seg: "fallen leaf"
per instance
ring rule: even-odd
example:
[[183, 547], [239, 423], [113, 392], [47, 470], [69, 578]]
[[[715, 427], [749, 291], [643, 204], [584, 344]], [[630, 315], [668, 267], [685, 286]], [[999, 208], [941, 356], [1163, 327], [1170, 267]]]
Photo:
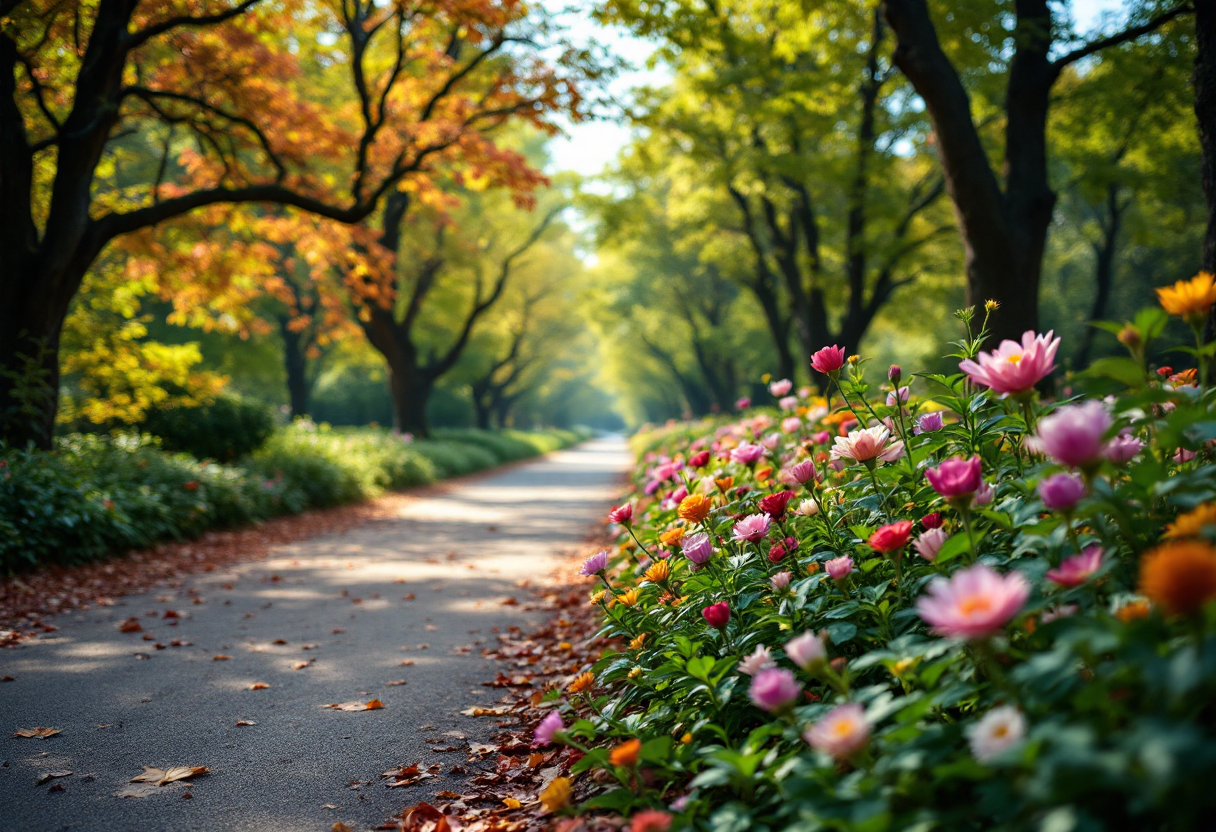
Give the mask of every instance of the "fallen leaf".
[[322, 645], [315, 643], [311, 643], [309, 644], [305, 644], [301, 646], [301, 650], [313, 650], [318, 648]]
[[353, 832], [353, 828], [344, 823], [340, 822], [335, 822], [331, 828], [331, 832]]
[[48, 790], [48, 792], [65, 792], [66, 790], [62, 783], [54, 783]]
[[294, 662], [292, 665], [292, 670], [298, 670], [306, 668], [312, 664], [315, 663], [316, 659], [308, 659], [310, 660]]
[[279, 638], [280, 639], [275, 639], [272, 643], [272, 644], [279, 645], [286, 645], [287, 641], [283, 639]]
[[41, 774], [35, 782], [35, 786], [39, 786], [54, 779], [66, 777], [72, 775], [73, 772], [68, 770], [58, 770], [56, 771], [49, 771]]
[[387, 686], [401, 686], [407, 684], [406, 680], [393, 680], [386, 683]]
[[518, 605], [518, 600], [514, 597], [509, 597], [500, 602], [501, 605], [506, 606], [513, 606]]
[[237, 727], [248, 726], [252, 726], [258, 724], [254, 721], [250, 720], [237, 720], [235, 724]]
[[385, 707], [379, 699], [373, 699], [365, 703], [355, 701], [336, 704], [327, 704], [322, 707], [343, 711], [361, 711], [381, 709]]
[[335, 628], [331, 630], [331, 634], [338, 634], [345, 633], [345, 629], [343, 628]]
[[510, 809], [519, 809], [522, 805], [520, 801], [514, 798], [503, 798], [503, 802], [506, 807]]
[[383, 777], [389, 778], [394, 781], [385, 785], [389, 788], [406, 787], [434, 775], [420, 770], [420, 762], [409, 766], [403, 766], [384, 772]]
[[482, 755], [494, 752], [498, 750], [498, 746], [479, 743], [470, 743], [470, 752], [475, 754]]
[[143, 630], [142, 626], [137, 617], [130, 617], [120, 624], [118, 628], [120, 632], [128, 633], [133, 632], [139, 632]]
[[36, 727], [31, 729], [18, 729], [13, 735], [17, 737], [45, 739], [57, 734], [61, 733], [61, 729], [45, 727]]
[[209, 772], [209, 768], [202, 766], [174, 766], [164, 770], [144, 765], [144, 772], [132, 778], [129, 782], [134, 783], [141, 782], [154, 783], [158, 786], [162, 786], [168, 783], [192, 778]]
[[230, 660], [231, 656], [223, 654], [218, 654], [213, 656], [213, 661], [219, 661]]
[[8, 675], [4, 675], [6, 676], [0, 677], [0, 682], [11, 682], [16, 681], [14, 677]]
[[475, 706], [461, 711], [462, 714], [473, 717], [488, 716], [499, 716], [504, 715], [510, 712], [509, 706], [503, 706], [487, 708]]
[[332, 810], [340, 808], [340, 807], [334, 804], [329, 803], [323, 804], [321, 808], [326, 809]]
[[255, 682], [250, 686], [249, 690], [260, 690], [269, 689], [270, 685], [266, 683], [262, 682]]
[[192, 642], [186, 640], [178, 639], [173, 639], [170, 643], [170, 647], [184, 647], [191, 646]]
[[410, 601], [415, 600], [415, 593], [412, 592], [402, 596], [402, 600]]
[[415, 663], [415, 661], [411, 659], [401, 660], [400, 665], [403, 666], [413, 666]]

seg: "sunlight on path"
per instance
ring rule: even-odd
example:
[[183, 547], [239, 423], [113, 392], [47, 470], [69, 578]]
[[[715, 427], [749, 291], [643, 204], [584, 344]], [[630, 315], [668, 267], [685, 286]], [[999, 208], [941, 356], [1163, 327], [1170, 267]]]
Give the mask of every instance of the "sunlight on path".
[[[496, 700], [495, 690], [481, 685], [495, 674], [479, 653], [498, 631], [540, 620], [518, 606], [530, 598], [521, 583], [547, 577], [601, 521], [630, 460], [623, 440], [611, 436], [404, 505], [397, 518], [281, 548], [270, 559], [193, 577], [179, 589], [129, 596], [114, 606], [56, 618], [57, 632], [0, 655], [0, 673], [17, 679], [0, 687], [0, 826], [5, 830], [249, 829], [326, 830], [337, 820], [364, 828], [443, 788], [460, 788], [447, 774], [453, 764], [469, 764], [464, 740], [483, 741], [493, 725], [459, 715], [463, 708]], [[212, 772], [191, 782], [171, 783], [142, 798], [115, 797], [144, 766], [208, 766]], [[388, 769], [419, 762], [442, 765], [441, 774], [410, 788], [387, 790], [377, 778]], [[330, 703], [381, 700], [385, 709], [346, 713], [323, 708]], [[58, 727], [63, 733], [45, 740], [12, 737], [13, 730], [38, 726]], [[461, 750], [439, 754], [425, 740], [437, 738]], [[34, 786], [49, 771], [72, 771], [71, 775]], [[122, 622], [137, 619], [139, 631], [119, 632]]]

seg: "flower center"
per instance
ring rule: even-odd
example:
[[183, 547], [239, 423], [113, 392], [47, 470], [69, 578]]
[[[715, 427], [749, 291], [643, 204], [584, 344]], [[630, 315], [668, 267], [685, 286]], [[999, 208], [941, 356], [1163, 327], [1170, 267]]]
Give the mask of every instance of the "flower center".
[[1009, 732], [1008, 726], [1004, 725], [998, 725], [993, 731], [993, 737], [999, 739], [1006, 737]]
[[1018, 365], [1023, 358], [1023, 354], [1015, 354], [1007, 357], [1006, 361], [1011, 364]]
[[841, 720], [834, 725], [831, 732], [838, 738], [843, 738], [851, 735], [854, 731], [854, 725], [852, 721], [848, 720]]
[[976, 614], [988, 612], [992, 606], [991, 600], [984, 596], [977, 595], [966, 598], [959, 603], [958, 612], [964, 616], [970, 616]]

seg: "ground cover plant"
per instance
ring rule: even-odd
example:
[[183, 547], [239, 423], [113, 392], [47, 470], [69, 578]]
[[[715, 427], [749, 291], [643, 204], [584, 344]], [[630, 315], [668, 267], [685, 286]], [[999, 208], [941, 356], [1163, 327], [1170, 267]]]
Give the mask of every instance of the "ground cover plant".
[[43, 564], [74, 564], [162, 541], [196, 537], [205, 531], [375, 497], [389, 490], [427, 484], [573, 444], [586, 436], [575, 431], [437, 431], [434, 439], [418, 439], [377, 428], [335, 428], [301, 420], [274, 432], [255, 453], [225, 464], [165, 450], [152, 436], [73, 434], [59, 439], [55, 451], [0, 447], [0, 571], [11, 572]]
[[1050, 398], [1036, 391], [1053, 371], [1059, 338], [1028, 331], [1020, 343], [985, 344], [986, 309], [959, 312], [964, 337], [953, 345], [959, 373], [923, 376], [892, 366], [880, 390], [865, 381], [863, 360], [834, 345], [816, 353], [812, 367], [828, 381], [825, 397], [772, 380], [773, 407], [741, 402], [737, 416], [669, 426], [641, 436], [632, 494], [609, 518], [620, 532], [619, 546], [590, 557], [582, 571], [598, 580], [590, 603], [602, 606], [602, 636], [617, 642], [541, 705], [535, 747], [571, 746], [582, 758], [539, 796], [543, 807], [559, 815], [609, 810], [628, 816], [631, 829], [1067, 830], [1200, 828], [1215, 804], [1210, 785], [1216, 765], [1216, 482], [1216, 417], [1209, 373], [1214, 347], [1176, 347], [1171, 354], [1186, 370], [1148, 364], [1171, 315], [1199, 331], [1216, 294], [1210, 274], [1159, 291], [1161, 308], [1146, 309], [1128, 324], [1105, 326], [1128, 350], [1127, 357], [1102, 359]]

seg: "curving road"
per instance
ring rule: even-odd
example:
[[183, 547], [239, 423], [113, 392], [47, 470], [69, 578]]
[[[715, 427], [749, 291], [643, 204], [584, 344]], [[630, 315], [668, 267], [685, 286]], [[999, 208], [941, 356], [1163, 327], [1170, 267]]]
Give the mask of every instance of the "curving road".
[[[623, 439], [610, 436], [410, 502], [395, 519], [284, 547], [266, 560], [192, 577], [178, 590], [151, 592], [54, 620], [59, 630], [0, 655], [0, 675], [16, 678], [0, 687], [0, 830], [46, 830], [328, 830], [338, 820], [361, 830], [442, 789], [461, 790], [448, 771], [453, 764], [468, 765], [467, 743], [485, 741], [494, 723], [461, 716], [462, 709], [495, 702], [499, 691], [481, 684], [496, 675], [479, 650], [495, 641], [495, 630], [537, 622], [540, 615], [508, 600], [531, 598], [521, 582], [545, 579], [602, 520], [630, 461]], [[143, 767], [207, 766], [211, 774], [157, 788], [147, 797], [115, 797]], [[417, 762], [442, 765], [440, 774], [407, 788], [386, 788], [381, 773]], [[382, 710], [344, 712], [323, 705], [381, 699]], [[41, 726], [60, 728], [62, 733], [47, 739], [13, 737], [14, 730]], [[36, 786], [38, 778], [55, 771], [73, 773]], [[135, 617], [141, 630], [121, 633], [120, 625]]]

